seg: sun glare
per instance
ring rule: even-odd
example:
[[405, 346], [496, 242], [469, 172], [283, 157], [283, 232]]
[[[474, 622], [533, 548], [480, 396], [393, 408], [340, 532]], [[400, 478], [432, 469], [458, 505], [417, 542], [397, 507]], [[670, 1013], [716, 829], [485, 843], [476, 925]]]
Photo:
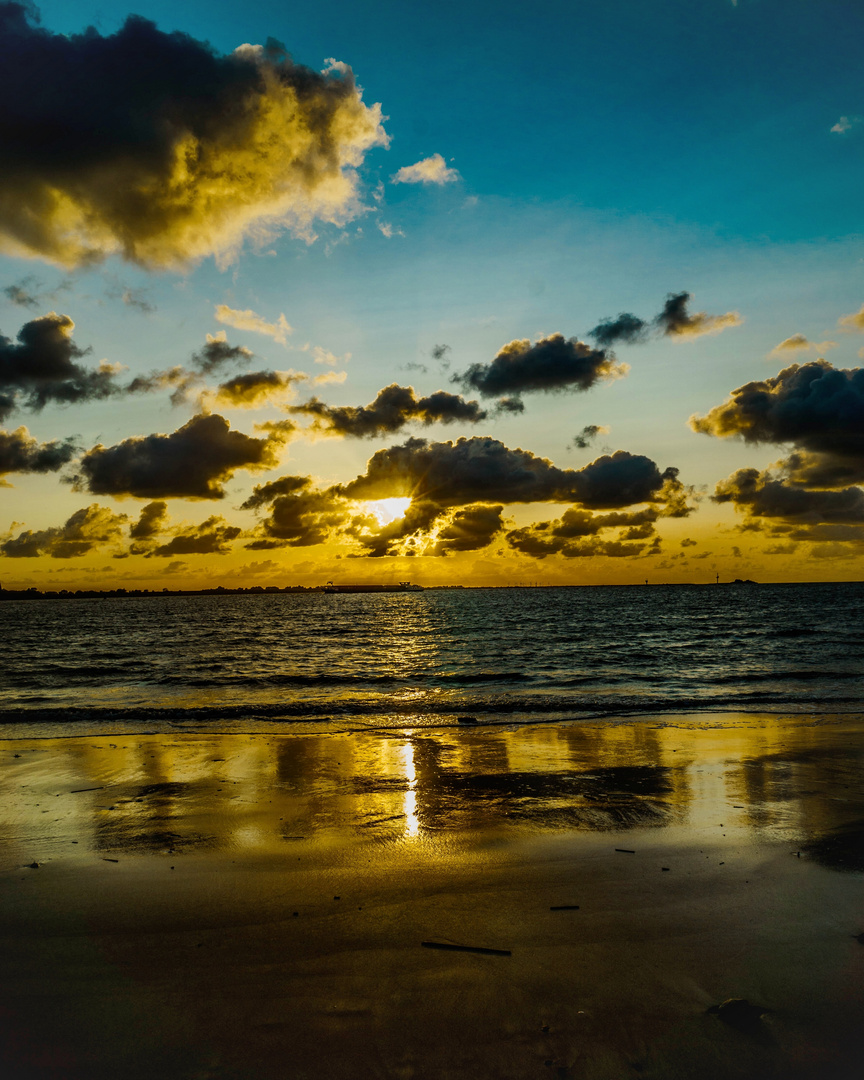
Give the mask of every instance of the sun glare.
[[366, 502], [366, 509], [375, 516], [381, 527], [403, 517], [411, 502], [411, 497], [393, 497]]

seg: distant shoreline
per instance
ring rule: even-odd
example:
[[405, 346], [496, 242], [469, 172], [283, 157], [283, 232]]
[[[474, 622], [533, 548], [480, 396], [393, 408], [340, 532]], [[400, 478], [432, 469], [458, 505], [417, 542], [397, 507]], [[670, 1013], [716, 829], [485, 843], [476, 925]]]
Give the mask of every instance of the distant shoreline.
[[0, 601], [24, 600], [28, 601], [103, 598], [127, 599], [134, 598], [247, 595], [312, 594], [327, 594], [392, 595], [415, 594], [419, 592], [465, 590], [508, 590], [512, 589], [535, 590], [578, 589], [641, 589], [654, 587], [671, 588], [714, 588], [718, 586], [782, 586], [797, 587], [804, 586], [859, 585], [862, 581], [799, 581], [765, 582], [736, 579], [732, 581], [710, 582], [669, 582], [601, 584], [565, 584], [519, 583], [503, 585], [435, 585], [417, 586], [404, 590], [386, 587], [379, 589], [377, 583], [370, 583], [370, 589], [334, 589], [325, 585], [311, 586], [257, 586], [230, 588], [222, 586], [204, 589], [145, 589], [39, 590], [34, 587], [17, 590], [0, 588]]

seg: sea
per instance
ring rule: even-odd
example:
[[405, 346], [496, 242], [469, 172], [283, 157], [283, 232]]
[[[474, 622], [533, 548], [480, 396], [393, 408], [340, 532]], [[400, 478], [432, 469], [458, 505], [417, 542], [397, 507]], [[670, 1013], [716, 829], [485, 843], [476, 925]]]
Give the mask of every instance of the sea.
[[0, 601], [0, 731], [52, 735], [90, 730], [316, 731], [615, 719], [673, 713], [750, 712], [864, 712], [864, 583], [759, 585], [460, 588], [389, 594], [301, 592], [18, 600]]

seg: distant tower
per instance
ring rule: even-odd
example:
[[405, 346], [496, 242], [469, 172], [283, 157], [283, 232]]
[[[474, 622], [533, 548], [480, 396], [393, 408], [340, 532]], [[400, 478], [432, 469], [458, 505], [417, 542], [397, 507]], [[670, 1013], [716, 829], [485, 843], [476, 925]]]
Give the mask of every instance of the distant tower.
[[719, 584], [719, 571], [716, 575], [716, 583]]

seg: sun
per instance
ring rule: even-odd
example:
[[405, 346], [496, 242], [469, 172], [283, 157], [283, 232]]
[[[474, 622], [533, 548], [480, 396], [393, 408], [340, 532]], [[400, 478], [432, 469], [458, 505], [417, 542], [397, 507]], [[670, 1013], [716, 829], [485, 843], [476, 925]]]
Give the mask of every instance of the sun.
[[366, 510], [376, 518], [380, 526], [384, 526], [398, 519], [403, 517], [412, 501], [410, 497], [392, 497], [366, 502]]

